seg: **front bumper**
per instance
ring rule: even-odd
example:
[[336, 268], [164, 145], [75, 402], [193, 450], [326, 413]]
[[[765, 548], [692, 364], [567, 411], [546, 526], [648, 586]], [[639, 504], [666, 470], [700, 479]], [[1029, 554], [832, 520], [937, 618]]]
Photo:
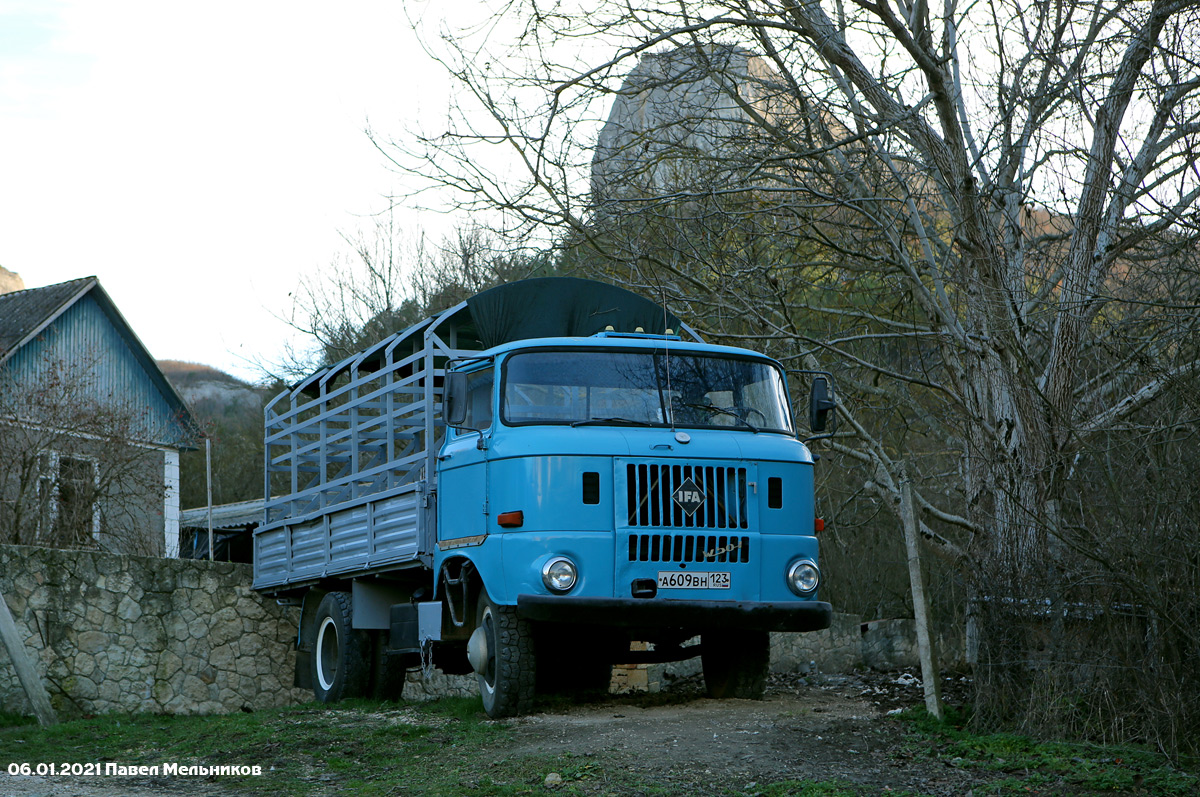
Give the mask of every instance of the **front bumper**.
[[820, 630], [830, 627], [832, 619], [832, 604], [818, 601], [788, 602], [717, 601], [705, 600], [592, 598], [520, 594], [517, 598], [518, 615], [529, 620], [625, 628], [675, 628], [699, 631], [715, 629], [735, 629], [761, 631], [799, 632]]

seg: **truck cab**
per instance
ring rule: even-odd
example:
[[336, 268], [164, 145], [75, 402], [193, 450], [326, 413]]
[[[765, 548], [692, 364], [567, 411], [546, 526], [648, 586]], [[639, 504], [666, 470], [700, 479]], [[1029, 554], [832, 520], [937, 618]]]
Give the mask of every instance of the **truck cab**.
[[[817, 599], [819, 576], [813, 500], [813, 458], [797, 437], [781, 365], [749, 350], [687, 342], [677, 336], [604, 332], [588, 338], [551, 338], [509, 344], [453, 366], [447, 385], [447, 435], [439, 457], [439, 484], [454, 501], [440, 500], [435, 565], [442, 591], [461, 586], [463, 569], [477, 576], [476, 621], [467, 649], [473, 665], [499, 702], [512, 701], [520, 711], [525, 696], [505, 693], [505, 667], [564, 666], [538, 660], [538, 647], [560, 651], [558, 637], [582, 660], [611, 662], [629, 654], [631, 640], [652, 643], [647, 660], [665, 661], [701, 654], [710, 690], [717, 696], [760, 697], [766, 673], [770, 631], [806, 631], [829, 627], [831, 607]], [[529, 662], [479, 620], [480, 607], [508, 615], [521, 634], [543, 624]], [[609, 668], [592, 665], [602, 683]]]

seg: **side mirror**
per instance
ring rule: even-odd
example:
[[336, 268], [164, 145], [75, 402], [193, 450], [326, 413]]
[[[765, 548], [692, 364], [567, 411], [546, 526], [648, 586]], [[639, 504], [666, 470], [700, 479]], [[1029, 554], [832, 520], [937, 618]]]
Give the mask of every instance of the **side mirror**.
[[815, 433], [827, 432], [831, 434], [837, 430], [836, 404], [830, 382], [826, 376], [819, 375], [813, 377], [810, 398], [809, 418], [810, 422], [810, 430]]
[[450, 372], [445, 375], [442, 408], [443, 419], [449, 427], [462, 427], [466, 420], [467, 406], [467, 374], [460, 372]]

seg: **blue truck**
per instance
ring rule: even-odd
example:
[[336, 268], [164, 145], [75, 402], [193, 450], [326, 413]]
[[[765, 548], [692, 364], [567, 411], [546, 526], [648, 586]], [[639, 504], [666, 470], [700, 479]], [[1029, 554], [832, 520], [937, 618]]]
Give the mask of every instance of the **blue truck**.
[[[535, 694], [607, 689], [613, 665], [700, 658], [707, 689], [715, 697], [762, 698], [769, 661], [769, 632], [822, 630], [831, 624], [831, 606], [820, 600], [813, 456], [797, 434], [784, 371], [778, 362], [749, 350], [710, 344], [661, 306], [616, 286], [571, 277], [517, 281], [491, 289], [316, 373], [275, 397], [265, 409], [266, 504], [264, 521], [254, 533], [254, 588], [299, 608], [295, 683], [325, 702], [362, 695], [399, 696], [408, 669], [420, 667], [476, 676], [486, 712], [498, 718], [530, 711]], [[813, 435], [833, 429], [835, 407], [829, 375], [805, 373], [811, 385], [807, 422]]]

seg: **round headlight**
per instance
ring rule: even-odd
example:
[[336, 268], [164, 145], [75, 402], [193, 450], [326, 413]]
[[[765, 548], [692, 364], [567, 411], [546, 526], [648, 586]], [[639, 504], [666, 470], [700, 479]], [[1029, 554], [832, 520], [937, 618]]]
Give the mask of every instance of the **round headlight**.
[[786, 578], [788, 586], [794, 593], [800, 596], [805, 596], [816, 590], [820, 580], [819, 571], [815, 564], [808, 560], [800, 560], [793, 563], [788, 569]]
[[542, 578], [545, 585], [551, 592], [563, 593], [567, 592], [573, 588], [577, 580], [577, 568], [571, 560], [565, 557], [556, 557], [547, 561], [542, 569]]

